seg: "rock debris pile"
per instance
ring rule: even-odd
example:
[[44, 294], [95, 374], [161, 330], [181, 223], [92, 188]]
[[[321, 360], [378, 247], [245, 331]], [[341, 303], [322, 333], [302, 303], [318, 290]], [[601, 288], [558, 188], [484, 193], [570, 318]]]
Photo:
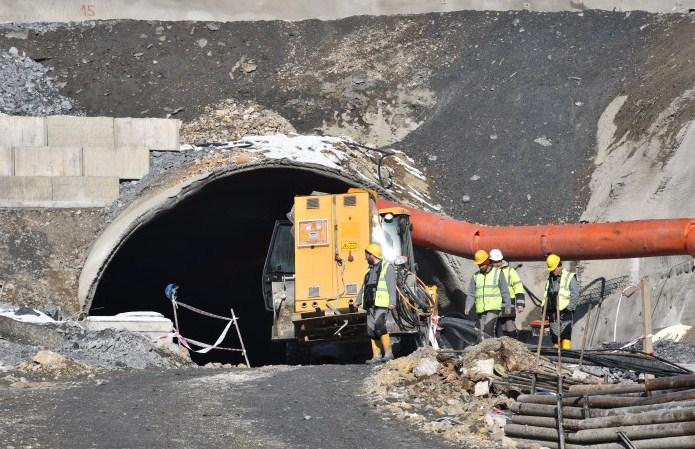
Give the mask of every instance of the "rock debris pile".
[[232, 99], [227, 99], [217, 104], [206, 107], [203, 114], [191, 121], [183, 124], [181, 131], [181, 140], [186, 143], [197, 144], [212, 142], [224, 142], [236, 140], [248, 135], [258, 135], [287, 134], [296, 133], [295, 129], [290, 122], [280, 115], [257, 104], [249, 101], [243, 102], [238, 102]]
[[59, 379], [78, 377], [104, 369], [123, 369], [174, 368], [195, 366], [186, 350], [168, 341], [155, 341], [144, 335], [125, 330], [109, 329], [97, 331], [87, 331], [76, 321], [33, 323], [21, 322], [0, 316], [0, 371], [16, 371], [32, 377]]
[[0, 113], [12, 115], [22, 115], [37, 116], [63, 114], [75, 114], [77, 108], [74, 101], [60, 94], [58, 85], [53, 82], [53, 78], [49, 76], [50, 69], [26, 56], [20, 54], [14, 46], [7, 51], [0, 52], [0, 102]]
[[[467, 448], [557, 448], [557, 430], [555, 414], [557, 402], [558, 372], [562, 374], [564, 426], [563, 431], [576, 448], [593, 443], [618, 443], [621, 425], [673, 423], [670, 428], [677, 429], [682, 423], [695, 417], [695, 410], [691, 409], [695, 390], [688, 390], [683, 397], [678, 388], [692, 388], [695, 384], [695, 376], [686, 369], [647, 355], [619, 351], [589, 352], [582, 367], [578, 367], [575, 352], [567, 351], [567, 358], [559, 369], [549, 349], [538, 357], [523, 344], [511, 338], [487, 339], [460, 352], [422, 348], [409, 356], [391, 361], [376, 369], [365, 386], [373, 405], [380, 411], [405, 421], [420, 429]], [[649, 434], [649, 426], [629, 430], [634, 439], [659, 439], [663, 436]], [[583, 394], [603, 396], [589, 404], [596, 410], [582, 410]], [[647, 395], [648, 391], [664, 391], [659, 400]], [[682, 444], [675, 439], [658, 442], [665, 444]], [[644, 373], [658, 376], [645, 381]], [[604, 395], [624, 395], [617, 399]], [[647, 446], [652, 447], [687, 447], [683, 446]], [[614, 371], [620, 375], [610, 376]]]
[[504, 412], [514, 401], [512, 396], [505, 393], [491, 394], [488, 377], [492, 376], [494, 370], [509, 372], [532, 370], [535, 360], [524, 345], [515, 340], [506, 338], [486, 340], [479, 345], [468, 347], [460, 357], [452, 357], [428, 347], [419, 349], [409, 356], [396, 359], [385, 364], [376, 371], [367, 384], [369, 396], [373, 398], [373, 403], [379, 410], [396, 416], [425, 431], [439, 435], [445, 439], [469, 448], [493, 448], [514, 447], [512, 442], [504, 437], [503, 427], [505, 420]]

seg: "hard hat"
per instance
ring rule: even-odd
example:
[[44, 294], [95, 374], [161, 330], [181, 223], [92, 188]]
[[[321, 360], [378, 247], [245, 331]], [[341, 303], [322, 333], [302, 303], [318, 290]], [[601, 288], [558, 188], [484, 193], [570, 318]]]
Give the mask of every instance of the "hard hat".
[[369, 244], [365, 251], [380, 259], [382, 258], [381, 247], [378, 243], [372, 243], [370, 244]]
[[480, 249], [482, 250], [475, 251], [477, 252], [474, 255], [474, 262], [478, 265], [480, 265], [484, 263], [489, 258], [488, 253], [484, 250]]
[[503, 260], [503, 253], [498, 249], [496, 248], [491, 250], [489, 255], [491, 260], [494, 262], [498, 262]]
[[547, 256], [546, 261], [548, 271], [551, 272], [555, 270], [557, 268], [561, 261], [560, 257], [557, 255], [552, 253]]

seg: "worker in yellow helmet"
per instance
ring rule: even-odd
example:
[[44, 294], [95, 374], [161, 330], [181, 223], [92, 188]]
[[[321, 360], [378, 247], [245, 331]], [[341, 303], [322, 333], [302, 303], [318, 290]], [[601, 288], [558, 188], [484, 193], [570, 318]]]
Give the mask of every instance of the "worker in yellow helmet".
[[381, 246], [373, 242], [365, 249], [365, 257], [369, 265], [365, 275], [363, 284], [358, 294], [356, 304], [359, 308], [360, 304], [367, 312], [367, 332], [371, 341], [373, 357], [367, 363], [372, 364], [393, 359], [393, 355], [390, 338], [386, 326], [386, 319], [389, 310], [395, 309], [397, 299], [396, 276], [394, 267], [382, 258]]
[[495, 248], [490, 251], [489, 255], [493, 266], [501, 270], [507, 282], [512, 303], [510, 307], [503, 308], [499, 317], [497, 325], [497, 336], [505, 335], [515, 338], [518, 336], [518, 330], [515, 323], [516, 313], [521, 313], [525, 308], [525, 291], [524, 286], [518, 273], [515, 268], [511, 267], [504, 259], [503, 252], [499, 249]]
[[464, 313], [468, 315], [474, 304], [481, 331], [490, 336], [497, 336], [497, 320], [503, 308], [511, 307], [511, 300], [505, 276], [499, 268], [493, 266], [488, 254], [485, 250], [478, 250], [474, 255], [474, 261], [480, 270], [474, 274], [469, 285]]
[[[548, 275], [544, 290], [544, 294], [541, 306], [548, 300], [547, 315], [550, 325], [552, 340], [555, 347], [562, 345], [562, 349], [571, 349], [571, 340], [573, 317], [573, 313], [579, 301], [579, 284], [574, 273], [564, 269], [559, 256], [555, 254], [549, 254], [546, 260]], [[557, 310], [561, 311], [559, 324], [557, 318]]]

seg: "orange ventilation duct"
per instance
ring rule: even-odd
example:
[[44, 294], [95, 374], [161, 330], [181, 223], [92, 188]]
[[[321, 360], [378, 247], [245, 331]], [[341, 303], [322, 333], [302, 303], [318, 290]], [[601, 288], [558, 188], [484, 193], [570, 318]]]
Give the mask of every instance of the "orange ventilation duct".
[[555, 253], [568, 260], [607, 259], [675, 255], [695, 255], [695, 219], [667, 219], [631, 221], [608, 223], [524, 226], [487, 226], [460, 221], [379, 199], [378, 208], [401, 207], [409, 211], [413, 227], [412, 234], [414, 242], [418, 245], [471, 259], [477, 249], [500, 248], [507, 260], [544, 260], [548, 253]]

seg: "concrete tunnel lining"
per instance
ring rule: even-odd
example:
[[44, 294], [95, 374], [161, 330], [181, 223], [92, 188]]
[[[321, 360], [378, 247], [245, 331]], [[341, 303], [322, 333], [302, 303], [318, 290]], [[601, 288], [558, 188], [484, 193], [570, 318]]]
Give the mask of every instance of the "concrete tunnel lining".
[[[135, 300], [141, 292], [129, 290], [124, 285], [131, 281], [127, 278], [113, 282], [113, 272], [131, 269], [127, 264], [137, 265], [142, 257], [155, 258], [150, 253], [140, 257], [131, 246], [148, 240], [138, 236], [148, 232], [146, 228], [169, 216], [176, 216], [177, 210], [193, 200], [202, 201], [217, 186], [234, 183], [236, 179], [246, 179], [250, 176], [257, 177], [258, 182], [273, 183], [278, 176], [310, 177], [319, 187], [326, 186], [337, 192], [343, 191], [349, 186], [377, 188], [369, 183], [359, 182], [333, 169], [297, 164], [266, 162], [238, 166], [195, 177], [158, 191], [151, 192], [138, 199], [119, 215], [109, 227], [104, 230], [91, 249], [80, 278], [80, 306], [87, 315], [95, 307], [95, 314], [108, 314], [134, 310], [156, 310], [169, 316], [171, 307], [160, 291], [149, 288], [150, 295], [141, 302]], [[248, 282], [258, 287], [257, 308], [246, 312], [248, 322], [251, 314], [254, 322], [258, 322], [262, 330], [255, 334], [255, 329], [246, 329], [245, 335], [251, 333], [252, 342], [247, 344], [269, 344], [270, 325], [260, 297], [260, 268], [247, 272]], [[450, 268], [435, 252], [421, 248], [417, 251], [422, 254], [423, 267], [427, 277], [437, 272], [439, 279], [449, 278], [450, 273], [443, 273]], [[99, 288], [103, 285], [115, 289], [122, 299], [122, 307], [114, 304], [105, 307], [104, 294], [99, 295]], [[251, 363], [276, 363], [282, 361], [276, 347], [274, 351], [268, 349], [269, 357]], [[297, 191], [295, 186], [274, 186], [285, 190], [284, 195], [289, 198], [296, 194], [307, 193], [306, 189]], [[193, 339], [212, 342], [217, 335], [201, 333], [187, 336]], [[278, 210], [270, 222], [270, 230], [275, 219], [281, 218], [291, 205], [290, 199], [286, 209]], [[158, 280], [162, 289], [165, 282], [177, 280], [163, 278]], [[380, 194], [387, 198], [394, 198], [389, 192], [381, 190]], [[221, 360], [215, 357], [196, 360], [201, 362]], [[255, 319], [258, 313], [266, 315], [263, 319]], [[262, 261], [254, 260], [254, 266], [262, 265]], [[222, 309], [210, 311], [226, 315]], [[204, 305], [195, 302], [192, 304], [205, 309]], [[186, 286], [181, 286], [185, 296]], [[153, 273], [155, 277], [163, 273]], [[239, 189], [240, 196], [245, 193]]]

